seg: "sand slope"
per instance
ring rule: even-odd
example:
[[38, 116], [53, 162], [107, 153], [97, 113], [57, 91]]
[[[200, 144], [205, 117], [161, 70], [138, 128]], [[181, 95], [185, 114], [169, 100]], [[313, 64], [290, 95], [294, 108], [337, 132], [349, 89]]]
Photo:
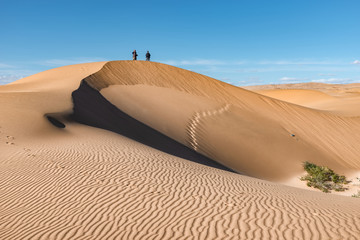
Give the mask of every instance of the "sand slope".
[[[143, 139], [149, 136], [159, 142], [170, 143], [163, 136], [171, 138], [194, 150], [190, 155], [198, 159], [197, 151], [244, 174], [278, 181], [301, 174], [301, 161], [308, 158], [318, 163], [324, 163], [345, 173], [358, 170], [359, 119], [340, 116], [287, 103], [231, 86], [201, 75], [158, 63], [122, 61], [118, 62], [83, 64], [55, 69], [0, 87], [0, 230], [0, 239], [357, 239], [360, 234], [360, 203], [358, 199], [299, 189], [210, 167], [160, 150]], [[145, 124], [143, 129], [149, 134], [135, 141], [133, 128], [134, 120]], [[103, 111], [112, 111], [117, 121], [98, 114], [99, 107], [89, 100], [95, 96], [100, 98]], [[88, 124], [111, 127], [113, 132], [77, 123], [70, 114], [78, 114]], [[101, 92], [93, 96], [78, 87], [85, 77], [85, 82]], [[53, 126], [44, 116], [53, 116], [67, 125], [63, 130]], [[73, 101], [81, 100], [80, 111], [73, 106]], [[157, 135], [145, 126], [153, 128], [163, 135]], [[83, 93], [73, 99], [75, 89]], [[117, 134], [117, 130], [126, 132], [129, 137]], [[169, 145], [178, 150], [178, 144]], [[114, 109], [109, 103], [119, 107]]]
[[199, 74], [162, 64], [156, 63], [124, 61], [122, 62], [109, 62], [99, 71], [85, 79], [90, 85], [99, 90], [104, 97], [131, 116], [189, 147], [215, 160], [236, 171], [260, 178], [274, 180], [284, 180], [302, 172], [301, 163], [305, 161], [312, 161], [319, 164], [325, 164], [343, 173], [349, 172], [360, 169], [359, 153], [360, 119], [343, 117], [290, 104], [250, 92]]

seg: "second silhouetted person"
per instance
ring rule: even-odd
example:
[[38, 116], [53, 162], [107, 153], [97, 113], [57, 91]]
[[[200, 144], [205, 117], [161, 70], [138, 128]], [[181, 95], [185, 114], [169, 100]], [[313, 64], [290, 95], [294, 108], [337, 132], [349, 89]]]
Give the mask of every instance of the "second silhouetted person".
[[148, 50], [145, 56], [146, 56], [146, 61], [150, 61], [151, 54], [149, 52]]

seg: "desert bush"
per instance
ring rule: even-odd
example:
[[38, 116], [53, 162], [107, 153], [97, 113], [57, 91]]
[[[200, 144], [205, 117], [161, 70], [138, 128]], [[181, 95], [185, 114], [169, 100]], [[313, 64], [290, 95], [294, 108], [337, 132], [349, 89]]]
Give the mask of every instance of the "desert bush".
[[360, 198], [360, 192], [359, 189], [357, 193], [352, 195], [352, 197], [359, 198]]
[[347, 189], [342, 185], [347, 183], [348, 185], [349, 181], [347, 181], [345, 176], [336, 174], [335, 172], [327, 167], [322, 166], [318, 166], [312, 163], [308, 162], [304, 162], [303, 166], [305, 171], [308, 173], [304, 176], [300, 178], [300, 180], [305, 181], [307, 181], [307, 186], [316, 188], [326, 193], [331, 192], [331, 190], [339, 191], [343, 191]]

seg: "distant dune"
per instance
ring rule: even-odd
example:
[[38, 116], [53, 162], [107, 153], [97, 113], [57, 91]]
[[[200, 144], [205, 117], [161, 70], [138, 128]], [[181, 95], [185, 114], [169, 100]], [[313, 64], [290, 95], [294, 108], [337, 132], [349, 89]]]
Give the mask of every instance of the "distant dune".
[[[239, 88], [200, 74], [160, 63], [141, 61], [115, 61], [74, 65], [49, 70], [0, 87], [0, 172], [0, 239], [357, 239], [360, 234], [360, 199], [297, 188], [290, 186], [306, 187], [297, 179], [304, 174], [302, 163], [308, 161], [329, 167], [356, 180], [355, 176], [360, 177], [360, 85], [332, 85], [312, 84]], [[352, 192], [360, 188], [353, 184]]]
[[274, 98], [319, 110], [323, 110], [337, 115], [348, 116], [360, 116], [360, 83], [356, 84], [332, 84], [310, 83], [303, 83], [299, 84], [268, 85], [246, 87], [246, 89], [252, 90], [258, 93]]

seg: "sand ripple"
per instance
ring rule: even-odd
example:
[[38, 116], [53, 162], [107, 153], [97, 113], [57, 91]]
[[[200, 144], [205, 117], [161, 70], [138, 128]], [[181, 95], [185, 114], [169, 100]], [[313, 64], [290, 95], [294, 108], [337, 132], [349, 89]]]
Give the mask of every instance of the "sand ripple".
[[44, 143], [42, 147], [28, 146], [37, 157], [11, 156], [11, 167], [1, 168], [0, 190], [7, 193], [0, 195], [1, 208], [0, 213], [0, 239], [345, 239], [356, 239], [360, 233], [360, 214], [359, 201], [355, 199], [301, 190], [247, 177], [182, 160], [120, 136], [97, 129], [78, 126], [69, 130], [77, 137], [69, 137], [55, 143]]

